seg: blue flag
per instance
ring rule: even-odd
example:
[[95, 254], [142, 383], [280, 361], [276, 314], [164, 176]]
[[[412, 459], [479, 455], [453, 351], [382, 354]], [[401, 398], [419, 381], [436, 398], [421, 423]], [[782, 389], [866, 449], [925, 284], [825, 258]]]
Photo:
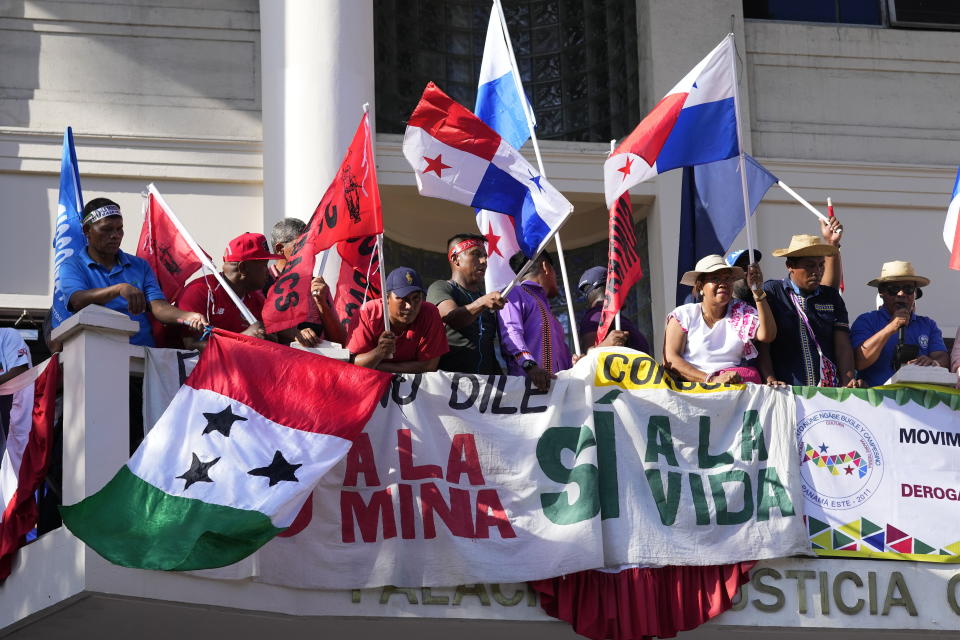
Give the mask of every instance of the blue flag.
[[54, 259], [54, 280], [53, 301], [51, 319], [54, 328], [70, 316], [60, 283], [60, 268], [65, 260], [81, 251], [87, 245], [82, 230], [80, 214], [84, 206], [71, 126], [67, 128], [64, 133], [60, 180], [58, 212], [53, 237]]
[[[684, 168], [681, 201], [681, 216], [678, 257], [678, 277], [685, 272], [693, 269], [698, 259], [711, 254], [725, 254], [745, 224], [741, 182], [739, 172], [739, 155], [725, 160]], [[765, 193], [778, 179], [750, 156], [744, 153], [751, 214], [755, 210]], [[689, 286], [677, 284], [677, 306], [684, 303], [691, 290]]]

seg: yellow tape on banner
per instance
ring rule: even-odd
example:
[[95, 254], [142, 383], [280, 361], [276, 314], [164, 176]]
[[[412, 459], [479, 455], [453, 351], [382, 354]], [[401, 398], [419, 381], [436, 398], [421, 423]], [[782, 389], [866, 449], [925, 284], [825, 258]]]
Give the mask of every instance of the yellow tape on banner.
[[662, 389], [690, 393], [711, 393], [745, 389], [744, 384], [697, 383], [674, 380], [660, 364], [649, 355], [640, 353], [601, 352], [597, 354], [597, 364], [594, 382], [594, 386], [617, 386], [627, 390], [646, 389]]

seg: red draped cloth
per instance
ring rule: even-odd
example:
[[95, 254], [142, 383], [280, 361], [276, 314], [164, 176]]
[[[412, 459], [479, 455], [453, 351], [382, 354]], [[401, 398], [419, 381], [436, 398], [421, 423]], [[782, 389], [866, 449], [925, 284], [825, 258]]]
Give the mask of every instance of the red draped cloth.
[[549, 615], [568, 622], [577, 633], [593, 640], [644, 640], [655, 637], [672, 638], [680, 631], [693, 629], [730, 608], [739, 587], [749, 581], [749, 572], [756, 562], [744, 562], [736, 564], [713, 566], [671, 566], [659, 568], [631, 568], [615, 573], [585, 571], [561, 577], [530, 582], [531, 587], [540, 595], [541, 606]]

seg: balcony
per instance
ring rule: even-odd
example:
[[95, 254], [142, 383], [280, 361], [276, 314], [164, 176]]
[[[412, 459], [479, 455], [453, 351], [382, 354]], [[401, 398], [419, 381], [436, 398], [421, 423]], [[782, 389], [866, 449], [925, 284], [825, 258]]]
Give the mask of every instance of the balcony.
[[[210, 637], [216, 634], [260, 640], [271, 633], [302, 638], [322, 634], [327, 637], [395, 635], [423, 638], [526, 638], [579, 638], [567, 625], [547, 617], [526, 585], [468, 585], [434, 588], [322, 591], [281, 587], [257, 581], [258, 561], [256, 554], [227, 571], [178, 573], [128, 569], [108, 563], [61, 527], [20, 550], [11, 576], [0, 589], [0, 636], [15, 638], [139, 637], [145, 640], [174, 637]], [[949, 565], [927, 563], [790, 558], [759, 563], [734, 609], [683, 637], [777, 636], [783, 640], [802, 635], [835, 638], [874, 635], [879, 630], [899, 630], [897, 638], [960, 630], [960, 572]], [[128, 377], [143, 371], [144, 349], [127, 344], [137, 325], [121, 314], [91, 306], [68, 320], [55, 333], [64, 343], [64, 503], [72, 504], [102, 487], [128, 458]]]

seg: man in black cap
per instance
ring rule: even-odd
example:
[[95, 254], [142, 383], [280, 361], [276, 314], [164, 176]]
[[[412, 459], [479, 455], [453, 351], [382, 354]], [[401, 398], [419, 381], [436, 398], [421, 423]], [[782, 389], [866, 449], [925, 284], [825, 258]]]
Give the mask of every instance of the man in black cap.
[[82, 227], [88, 246], [65, 261], [61, 268], [61, 282], [69, 311], [74, 313], [92, 304], [98, 304], [126, 314], [140, 324], [140, 330], [130, 338], [131, 345], [154, 346], [150, 322], [147, 316], [148, 311], [162, 324], [185, 324], [199, 333], [208, 324], [201, 314], [178, 309], [167, 302], [152, 270], [145, 260], [121, 251], [120, 245], [124, 235], [122, 214], [119, 206], [107, 198], [95, 198], [87, 203], [82, 212]]
[[498, 291], [484, 294], [484, 277], [487, 265], [486, 238], [476, 234], [458, 234], [448, 239], [448, 259], [451, 270], [450, 280], [439, 280], [432, 283], [427, 292], [427, 300], [436, 306], [446, 327], [446, 333], [450, 351], [440, 359], [439, 368], [445, 371], [486, 374], [500, 374], [500, 367], [496, 359], [495, 348], [497, 342], [497, 323], [495, 312], [503, 308], [504, 300]]
[[400, 267], [390, 272], [385, 283], [388, 299], [387, 303], [391, 330], [384, 330], [383, 303], [378, 299], [365, 302], [354, 318], [347, 347], [356, 365], [393, 373], [419, 373], [437, 370], [440, 357], [449, 351], [444, 326], [437, 308], [424, 300], [424, 292], [420, 277], [412, 268]]
[[[578, 327], [581, 345], [587, 350], [594, 346], [599, 325], [604, 301], [607, 275], [607, 268], [599, 265], [588, 269], [583, 273], [579, 281], [578, 290], [587, 300], [587, 308], [578, 322]], [[604, 346], [625, 346], [646, 353], [651, 353], [648, 342], [636, 326], [625, 316], [621, 315], [621, 331], [610, 329], [604, 341]]]

